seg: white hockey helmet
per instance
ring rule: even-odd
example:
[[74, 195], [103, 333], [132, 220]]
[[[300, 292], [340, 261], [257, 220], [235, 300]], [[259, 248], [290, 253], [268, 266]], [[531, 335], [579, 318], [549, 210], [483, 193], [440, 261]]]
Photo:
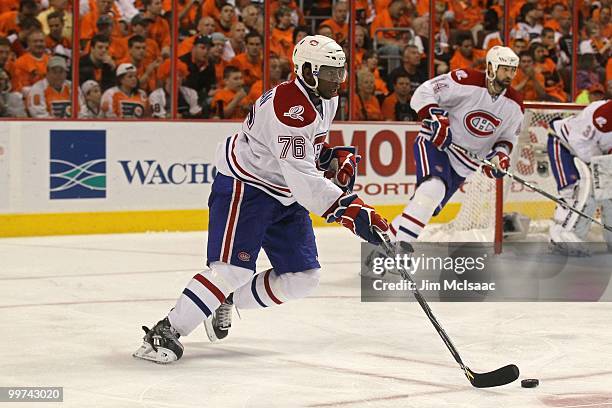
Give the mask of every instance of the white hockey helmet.
[[[295, 45], [292, 58], [294, 65], [294, 72], [307, 86], [314, 90], [318, 88], [318, 79], [321, 74], [325, 73], [325, 79], [336, 82], [343, 82], [346, 78], [346, 56], [341, 46], [332, 39], [321, 35], [305, 36], [299, 43]], [[315, 82], [314, 86], [307, 84], [303, 76], [303, 67], [305, 63], [310, 63]], [[320, 71], [322, 66], [334, 68], [333, 69]]]
[[[487, 79], [493, 81], [496, 77], [496, 73], [499, 66], [503, 65], [513, 67], [518, 67], [519, 63], [519, 58], [514, 52], [511, 48], [502, 46], [494, 46], [487, 52], [486, 57], [486, 62], [487, 68], [486, 73]], [[492, 76], [489, 75], [489, 63], [492, 67]]]

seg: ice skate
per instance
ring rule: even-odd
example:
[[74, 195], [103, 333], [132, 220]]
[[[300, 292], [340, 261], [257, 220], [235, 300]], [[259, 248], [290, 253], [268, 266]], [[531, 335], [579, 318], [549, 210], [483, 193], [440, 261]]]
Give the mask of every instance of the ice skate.
[[167, 364], [179, 360], [183, 354], [184, 346], [177, 340], [180, 336], [178, 332], [171, 326], [168, 318], [166, 317], [155, 325], [152, 329], [142, 326], [145, 333], [141, 347], [137, 351], [133, 353], [134, 357], [162, 364]]
[[229, 329], [231, 328], [233, 304], [232, 295], [230, 295], [226, 301], [219, 306], [212, 316], [205, 320], [203, 323], [208, 337], [211, 342], [215, 342], [224, 339], [229, 333]]

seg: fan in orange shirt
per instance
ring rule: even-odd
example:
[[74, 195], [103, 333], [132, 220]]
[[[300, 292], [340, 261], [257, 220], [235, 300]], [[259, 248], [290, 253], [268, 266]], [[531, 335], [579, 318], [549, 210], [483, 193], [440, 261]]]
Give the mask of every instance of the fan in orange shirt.
[[[145, 60], [152, 61], [160, 58], [161, 54], [160, 48], [156, 42], [148, 36], [148, 28], [151, 20], [147, 18], [141, 13], [140, 13], [133, 17], [130, 23], [133, 35], [139, 35], [145, 38], [146, 46], [146, 51]], [[127, 47], [127, 39], [123, 38], [126, 49]]]
[[36, 118], [66, 118], [71, 116], [71, 82], [66, 80], [68, 70], [65, 58], [58, 56], [52, 56], [48, 61], [46, 77], [35, 83], [28, 94], [27, 99], [27, 108], [31, 117]]
[[557, 32], [561, 32], [561, 27], [558, 21], [561, 19], [562, 13], [567, 11], [567, 7], [561, 2], [559, 2], [552, 5], [550, 11], [550, 15], [545, 15], [544, 22], [544, 28], [548, 27]]
[[213, 112], [213, 117], [219, 119], [243, 119], [246, 117], [248, 104], [246, 98], [247, 94], [244, 90], [243, 85], [242, 74], [238, 68], [230, 65], [225, 68], [224, 73], [224, 77], [225, 87], [217, 91], [214, 96], [211, 103], [211, 112]]
[[394, 91], [384, 99], [382, 106], [382, 113], [385, 120], [390, 121], [418, 121], [418, 115], [410, 106], [410, 101], [412, 89], [410, 77], [404, 73], [396, 76], [393, 85]]
[[[302, 26], [306, 24], [303, 13], [295, 0], [272, 0], [270, 7], [270, 14], [274, 15], [277, 10], [281, 7], [288, 7], [291, 11], [291, 24], [294, 26], [302, 25]], [[329, 15], [329, 13], [325, 13], [324, 15]]]
[[229, 63], [222, 58], [223, 53], [227, 39], [222, 33], [216, 32], [210, 36], [212, 44], [209, 50], [209, 63], [214, 65], [216, 81], [217, 81], [217, 88], [221, 88], [224, 86], [223, 77], [224, 69]]
[[611, 23], [612, 15], [612, 10], [611, 6], [604, 6], [598, 9], [593, 12], [593, 21], [595, 21], [599, 24], [600, 28], [600, 32], [603, 37], [608, 39], [612, 38], [612, 21]]
[[387, 95], [389, 92], [386, 85], [384, 80], [381, 77], [378, 67], [378, 57], [375, 51], [368, 50], [364, 54], [362, 62], [362, 69], [366, 69], [374, 74], [375, 80], [375, 95]]
[[123, 64], [119, 65], [116, 71], [117, 81], [118, 85], [105, 91], [102, 97], [102, 110], [104, 117], [109, 118], [136, 119], [149, 116], [149, 109], [147, 95], [143, 90], [138, 89], [138, 80], [136, 67], [131, 64]]
[[36, 18], [38, 11], [38, 4], [33, 0], [21, 0], [18, 11], [8, 11], [0, 14], [0, 36], [6, 36], [20, 32], [19, 22], [26, 18]]
[[236, 14], [234, 6], [228, 3], [222, 5], [220, 12], [219, 20], [215, 20], [216, 27], [214, 31], [220, 32], [227, 36], [231, 34], [232, 27], [236, 22]]
[[460, 30], [471, 30], [478, 24], [482, 23], [484, 14], [483, 4], [478, 0], [451, 0], [452, 5], [452, 9], [455, 14], [456, 28]]
[[149, 37], [155, 40], [160, 48], [162, 57], [166, 58], [170, 56], [171, 32], [167, 20], [162, 17], [163, 8], [162, 5], [162, 0], [142, 0], [145, 7], [144, 17], [152, 20], [148, 29]]
[[612, 39], [609, 38], [602, 35], [601, 26], [596, 22], [592, 21], [588, 21], [585, 25], [585, 31], [588, 38], [590, 38], [593, 47], [597, 53], [603, 57], [607, 57], [610, 53], [610, 49], [612, 46]]
[[276, 24], [272, 32], [270, 43], [270, 50], [279, 56], [280, 58], [290, 62], [292, 59], [292, 55], [294, 46], [293, 42], [293, 27], [291, 24], [291, 10], [287, 7], [282, 6], [274, 13]]
[[347, 21], [348, 11], [348, 2], [345, 0], [339, 0], [334, 5], [332, 10], [332, 18], [324, 20], [321, 24], [328, 25], [332, 30], [334, 34], [334, 39], [339, 45], [343, 46], [348, 36], [348, 25]]
[[[282, 66], [279, 57], [275, 55], [271, 55], [269, 59], [269, 69], [270, 89], [278, 85], [282, 82], [281, 75], [282, 77]], [[260, 79], [253, 84], [250, 89], [247, 96], [247, 100], [249, 104], [253, 104], [263, 93], [263, 81], [264, 80]]]
[[208, 16], [204, 16], [199, 20], [197, 27], [197, 33], [193, 35], [188, 37], [181, 41], [178, 47], [178, 56], [180, 57], [191, 52], [195, 40], [198, 36], [202, 35], [207, 36], [211, 36], [215, 32], [216, 24], [213, 18]]
[[[115, 34], [115, 30], [114, 28], [116, 24], [115, 20], [109, 15], [101, 15], [96, 24], [97, 31], [95, 32], [94, 36], [98, 36], [100, 35], [110, 39], [108, 51], [109, 55], [116, 61], [123, 60], [127, 55], [127, 41], [121, 36]], [[84, 53], [89, 53], [91, 46], [91, 39], [84, 48]]]
[[119, 10], [112, 0], [97, 0], [97, 2], [91, 4], [96, 7], [91, 7], [90, 11], [81, 18], [79, 24], [79, 33], [82, 46], [95, 35], [99, 28], [98, 25], [101, 16], [107, 16], [111, 17], [113, 24], [113, 30], [112, 34], [117, 37], [121, 37], [120, 24], [119, 20], [120, 14]]
[[[219, 22], [221, 18], [221, 10], [224, 4], [226, 4], [226, 0], [205, 0], [202, 5], [201, 12], [202, 16], [209, 16], [213, 18], [217, 22]], [[232, 24], [238, 21], [237, 17], [234, 12], [233, 20], [232, 18]]]
[[54, 51], [56, 47], [60, 46], [66, 49], [71, 49], [72, 45], [71, 41], [66, 37], [64, 35], [64, 20], [62, 12], [52, 12], [47, 17], [47, 21], [49, 29], [49, 33], [45, 39], [45, 45], [48, 50], [52, 52]]
[[11, 51], [11, 45], [8, 39], [4, 37], [0, 37], [0, 68], [2, 68], [8, 73], [10, 77], [14, 77], [14, 68], [15, 58]]
[[162, 61], [161, 57], [155, 60], [146, 60], [146, 43], [145, 38], [139, 35], [132, 35], [128, 41], [128, 56], [120, 62], [123, 63], [129, 63], [136, 67], [139, 83], [139, 87], [149, 93], [156, 89], [157, 90], [156, 71]]
[[355, 66], [360, 66], [362, 63], [363, 57], [365, 53], [367, 47], [366, 43], [367, 35], [367, 28], [358, 24], [355, 28]]
[[257, 33], [251, 32], [245, 36], [246, 52], [239, 54], [230, 61], [229, 65], [235, 66], [237, 68], [242, 72], [243, 83], [246, 88], [250, 88], [254, 82], [262, 79], [262, 67], [263, 63], [262, 56], [262, 37]]
[[475, 49], [471, 32], [462, 32], [457, 35], [457, 45], [454, 54], [450, 61], [450, 70], [465, 68], [469, 68], [484, 71], [485, 65], [486, 52], [483, 50]]
[[374, 94], [375, 86], [375, 81], [374, 74], [367, 70], [358, 70], [357, 77], [357, 92], [353, 107], [353, 120], [383, 120], [383, 117], [379, 101]]
[[14, 11], [18, 10], [20, 2], [19, 0], [4, 0], [0, 2], [0, 14], [3, 14], [10, 11]]
[[548, 51], [542, 43], [538, 42], [533, 42], [530, 47], [529, 50], [532, 55], [534, 59], [534, 64], [537, 70], [545, 76], [549, 75], [556, 71], [556, 65], [552, 59], [548, 57]]
[[[178, 8], [179, 30], [181, 32], [188, 32], [196, 25], [199, 12], [201, 18], [201, 9], [200, 0], [178, 0], [177, 3]], [[167, 13], [172, 11], [173, 0], [163, 0], [163, 10]]]
[[43, 31], [34, 31], [27, 37], [28, 51], [16, 60], [15, 64], [13, 82], [13, 87], [15, 91], [20, 91], [25, 94], [34, 83], [44, 78], [46, 74], [49, 56], [45, 52], [45, 37]]
[[534, 60], [532, 54], [527, 51], [524, 51], [519, 55], [520, 59], [519, 68], [515, 77], [512, 82], [512, 87], [523, 94], [523, 99], [527, 101], [542, 100], [547, 100], [547, 95], [544, 86], [545, 80], [543, 75], [535, 69]]
[[379, 45], [403, 45], [403, 42], [398, 41], [401, 35], [393, 31], [383, 32], [377, 32], [378, 29], [400, 28], [400, 21], [406, 10], [406, 5], [403, 0], [393, 0], [389, 6], [376, 16], [370, 27], [370, 34], [371, 38], [377, 37]]

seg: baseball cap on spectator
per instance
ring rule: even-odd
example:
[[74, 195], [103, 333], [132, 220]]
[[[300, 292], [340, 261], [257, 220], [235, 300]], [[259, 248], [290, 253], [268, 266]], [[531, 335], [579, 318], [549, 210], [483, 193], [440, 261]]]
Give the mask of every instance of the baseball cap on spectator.
[[223, 42], [227, 41], [227, 39], [222, 32], [213, 32], [210, 37], [212, 42], [217, 41], [223, 41]]
[[86, 80], [81, 86], [82, 91], [84, 95], [88, 95], [90, 91], [96, 87], [96, 86], [99, 87], [100, 85], [94, 80]]
[[590, 93], [594, 93], [601, 92], [599, 93], [605, 94], [605, 90], [602, 84], [600, 83], [594, 83], [588, 88], [588, 92]]
[[147, 17], [142, 13], [138, 13], [132, 18], [131, 23], [133, 25], [144, 25], [152, 22], [153, 21], [151, 18]]
[[116, 72], [116, 76], [119, 77], [130, 72], [136, 72], [137, 70], [135, 66], [133, 64], [129, 63], [121, 63], [117, 68]]
[[212, 43], [211, 37], [203, 35], [198, 35], [194, 40], [193, 46], [194, 45], [202, 44], [208, 47], [209, 47], [213, 44]]
[[[157, 74], [160, 80], [164, 81], [170, 76], [171, 66], [171, 59], [166, 59], [158, 68]], [[176, 67], [177, 73], [181, 75], [183, 78], [189, 75], [189, 71], [187, 65], [181, 61], [177, 61]]]
[[112, 16], [111, 16], [108, 14], [102, 14], [98, 19], [96, 23], [97, 26], [110, 25], [112, 25], [114, 22]]
[[66, 59], [62, 57], [58, 56], [52, 56], [49, 60], [47, 64], [47, 68], [49, 69], [58, 67], [62, 68], [67, 71], [68, 70], [67, 68]]

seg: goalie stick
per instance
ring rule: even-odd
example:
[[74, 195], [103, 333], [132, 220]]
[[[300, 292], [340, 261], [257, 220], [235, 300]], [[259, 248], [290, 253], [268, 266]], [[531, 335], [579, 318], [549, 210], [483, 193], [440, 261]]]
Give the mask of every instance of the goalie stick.
[[[456, 361], [459, 365], [467, 378], [474, 387], [479, 388], [486, 388], [500, 386], [508, 384], [516, 380], [519, 376], [519, 370], [517, 366], [513, 364], [507, 365], [490, 372], [480, 373], [474, 372], [464, 364], [457, 350], [443, 328], [434, 315], [430, 307], [417, 288], [415, 282], [407, 271], [401, 268], [397, 268], [402, 278], [412, 283], [411, 290], [419, 304], [435, 328]], [[389, 237], [384, 233], [377, 231], [382, 241], [382, 245], [388, 257], [395, 258], [396, 254], [396, 250], [390, 242]], [[401, 245], [410, 245], [407, 243], [401, 243]], [[412, 252], [412, 247], [409, 251]]]
[[497, 167], [485, 158], [481, 158], [468, 151], [462, 147], [451, 142], [450, 147], [468, 156], [482, 164], [487, 165], [493, 168], [523, 185], [533, 190], [563, 207], [597, 224], [609, 231], [612, 232], [612, 227], [577, 209], [555, 196], [541, 189], [509, 171]]

